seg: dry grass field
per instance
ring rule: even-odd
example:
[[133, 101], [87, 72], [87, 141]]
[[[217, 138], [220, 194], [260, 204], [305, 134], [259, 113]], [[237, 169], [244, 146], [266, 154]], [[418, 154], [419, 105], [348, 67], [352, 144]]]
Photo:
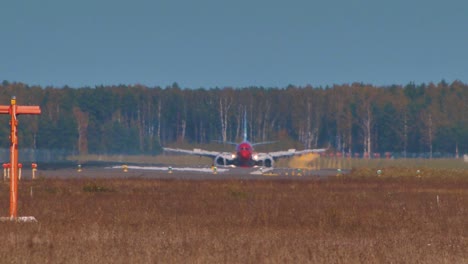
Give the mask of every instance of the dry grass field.
[[[144, 179], [82, 179], [78, 180], [44, 179], [20, 182], [19, 215], [24, 216], [36, 216], [38, 223], [0, 223], [0, 257], [2, 263], [468, 263], [468, 179], [466, 171], [427, 171], [419, 178], [406, 171], [385, 169], [385, 175], [377, 177], [367, 170], [353, 171], [351, 175], [327, 179], [312, 179], [308, 181], [271, 180], [243, 181], [239, 180], [211, 181], [158, 180]], [[0, 208], [6, 217], [9, 205], [8, 185], [5, 181], [0, 187]]]

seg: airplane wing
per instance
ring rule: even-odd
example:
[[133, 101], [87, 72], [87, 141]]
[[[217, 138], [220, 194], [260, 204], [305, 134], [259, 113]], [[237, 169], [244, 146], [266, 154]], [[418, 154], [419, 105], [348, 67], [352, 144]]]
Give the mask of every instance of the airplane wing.
[[203, 156], [208, 157], [214, 158], [223, 153], [220, 152], [212, 151], [210, 151], [199, 149], [187, 150], [183, 149], [165, 148], [164, 146], [163, 150], [165, 151], [179, 153], [191, 155]]
[[321, 149], [307, 149], [298, 151], [294, 149], [290, 149], [286, 151], [269, 152], [268, 154], [272, 157], [275, 158], [288, 157], [310, 153], [321, 153], [326, 151], [328, 149], [323, 148]]

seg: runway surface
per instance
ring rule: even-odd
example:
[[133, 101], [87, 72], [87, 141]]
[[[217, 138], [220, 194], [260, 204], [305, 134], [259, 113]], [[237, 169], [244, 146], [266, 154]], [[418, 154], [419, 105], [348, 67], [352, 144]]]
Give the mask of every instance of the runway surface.
[[[196, 180], [205, 180], [209, 179], [213, 180], [236, 179], [254, 180], [263, 179], [287, 179], [302, 180], [322, 178], [349, 173], [349, 171], [339, 171], [335, 169], [312, 170], [306, 169], [276, 168], [242, 168], [220, 167], [215, 169], [208, 167], [181, 167], [159, 166], [138, 166], [130, 165], [125, 167], [121, 165], [104, 167], [90, 167], [82, 166], [80, 169], [76, 168], [67, 168], [40, 170], [36, 171], [36, 177], [47, 178], [62, 178], [66, 179], [81, 178], [94, 178], [98, 179], [107, 178], [134, 178], [157, 179], [173, 179]], [[26, 179], [31, 179], [32, 175], [31, 171], [25, 171], [22, 176]]]

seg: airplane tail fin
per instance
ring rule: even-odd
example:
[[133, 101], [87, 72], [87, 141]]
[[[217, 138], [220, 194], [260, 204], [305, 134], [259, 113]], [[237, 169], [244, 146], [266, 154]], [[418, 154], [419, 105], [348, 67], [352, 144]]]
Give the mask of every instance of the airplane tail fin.
[[[245, 110], [244, 115], [244, 128], [243, 141], [245, 142], [249, 141], [247, 139], [247, 114]], [[263, 142], [251, 143], [252, 146], [267, 144], [269, 144], [277, 142], [278, 141], [270, 141], [266, 142]]]
[[[243, 130], [243, 142], [248, 142], [248, 135], [247, 126], [248, 128], [247, 119], [247, 112], [248, 111], [244, 110]], [[249, 143], [253, 146], [258, 145], [269, 144], [277, 142], [278, 141], [269, 141], [267, 142], [263, 142], [253, 143]], [[226, 142], [217, 140], [212, 140], [215, 142], [226, 144], [235, 145], [238, 143], [227, 141]]]
[[245, 110], [244, 113], [244, 122], [243, 141], [246, 142], [247, 140], [247, 114]]

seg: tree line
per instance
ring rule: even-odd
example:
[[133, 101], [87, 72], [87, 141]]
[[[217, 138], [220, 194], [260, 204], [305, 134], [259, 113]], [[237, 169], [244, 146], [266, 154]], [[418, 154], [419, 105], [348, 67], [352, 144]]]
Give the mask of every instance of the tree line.
[[[21, 83], [11, 83], [4, 81], [0, 86], [0, 104], [8, 106], [11, 96], [16, 96], [19, 105], [40, 105], [43, 114], [36, 116], [23, 115], [19, 119], [19, 130], [20, 148], [40, 150], [61, 150], [76, 154], [157, 154], [161, 152], [161, 145], [194, 144], [205, 144], [216, 140], [230, 142], [241, 140], [243, 132], [243, 116], [247, 115], [248, 139], [253, 142], [268, 141], [287, 141], [300, 148], [328, 147], [344, 153], [380, 153], [384, 152], [415, 153], [427, 152], [431, 156], [435, 153], [468, 153], [468, 85], [458, 81], [449, 84], [443, 81], [439, 83], [398, 85], [379, 87], [361, 83], [334, 85], [329, 87], [295, 86], [280, 88], [248, 87], [242, 88], [182, 89], [175, 83], [167, 88], [138, 85], [101, 86], [80, 88], [31, 86]], [[0, 148], [9, 148], [9, 117], [3, 114], [0, 118]]]

